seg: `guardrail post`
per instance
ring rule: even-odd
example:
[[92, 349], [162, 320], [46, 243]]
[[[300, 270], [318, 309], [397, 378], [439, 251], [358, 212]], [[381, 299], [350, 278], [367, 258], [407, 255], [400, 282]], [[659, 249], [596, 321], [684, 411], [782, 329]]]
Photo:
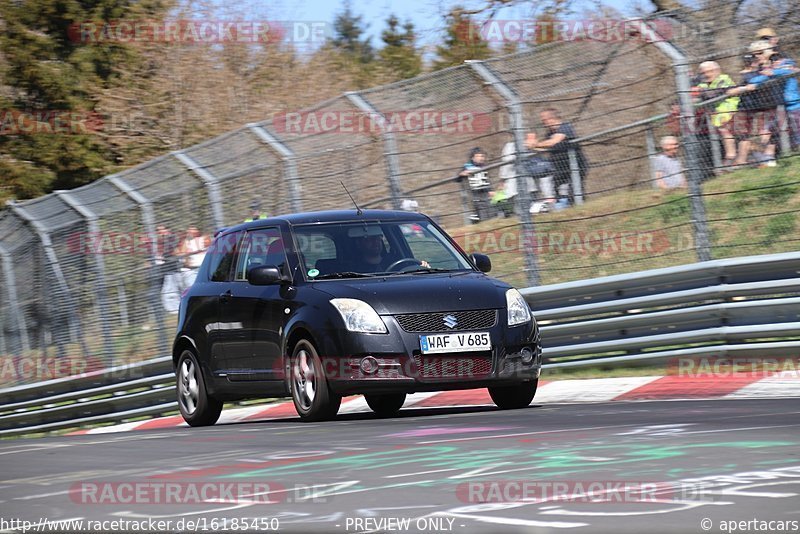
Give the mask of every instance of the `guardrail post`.
[[572, 187], [574, 194], [575, 203], [579, 205], [584, 203], [582, 184], [581, 177], [581, 173], [577, 156], [576, 150], [572, 144], [570, 144], [568, 151], [569, 162], [571, 174]]
[[150, 282], [152, 286], [150, 293], [150, 302], [158, 328], [158, 341], [163, 354], [171, 354], [170, 344], [165, 331], [165, 314], [160, 299], [160, 290], [163, 279], [160, 267], [157, 263], [158, 247], [155, 217], [151, 201], [129, 184], [120, 176], [112, 175], [107, 177], [108, 181], [127, 196], [141, 208], [142, 220], [147, 235], [151, 237]]
[[791, 150], [791, 146], [789, 134], [788, 116], [786, 110], [785, 105], [782, 104], [777, 107], [777, 118], [779, 126], [779, 134], [780, 152], [782, 157], [786, 157]]
[[293, 151], [289, 148], [273, 134], [264, 127], [257, 124], [252, 123], [247, 126], [260, 140], [266, 144], [282, 158], [284, 165], [285, 180], [289, 188], [289, 194], [292, 211], [297, 212], [303, 211], [302, 198], [302, 188], [297, 174], [296, 157]]
[[666, 56], [671, 60], [674, 70], [681, 111], [680, 124], [685, 139], [687, 175], [692, 221], [696, 252], [698, 261], [707, 261], [711, 259], [710, 239], [704, 202], [702, 196], [702, 164], [699, 152], [699, 141], [696, 131], [696, 117], [691, 95], [691, 83], [689, 73], [689, 59], [670, 42], [653, 30], [647, 22], [639, 19], [630, 21], [632, 25], [638, 22], [641, 35], [652, 43]]
[[210, 172], [184, 152], [178, 151], [171, 154], [188, 168], [192, 172], [202, 179], [207, 190], [209, 201], [211, 205], [212, 217], [217, 228], [221, 228], [225, 226], [224, 221], [219, 184], [219, 180]]
[[10, 313], [17, 325], [17, 332], [20, 339], [20, 346], [23, 351], [28, 352], [30, 348], [26, 323], [19, 306], [16, 283], [13, 268], [13, 262], [10, 253], [0, 244], [0, 260], [2, 264], [6, 288], [9, 300]]
[[400, 183], [400, 171], [398, 155], [398, 150], [394, 134], [389, 130], [384, 116], [370, 103], [360, 94], [356, 92], [348, 92], [344, 94], [352, 104], [362, 111], [368, 114], [370, 119], [381, 129], [384, 143], [384, 153], [390, 190], [391, 201], [394, 209], [400, 209], [403, 195]]
[[40, 240], [48, 262], [55, 278], [57, 284], [63, 293], [66, 301], [71, 310], [68, 320], [69, 330], [71, 339], [80, 343], [83, 350], [88, 354], [88, 350], [86, 346], [79, 318], [80, 316], [78, 307], [73, 297], [62, 270], [50, 236], [46, 227], [32, 216], [27, 210], [13, 201], [8, 201], [7, 204], [13, 212], [30, 225]]
[[[97, 278], [97, 286], [96, 290], [98, 309], [104, 340], [106, 354], [113, 358], [114, 352], [113, 344], [111, 334], [111, 326], [108, 315], [109, 313], [109, 305], [107, 293], [106, 275], [104, 259], [102, 253], [94, 252], [95, 272]], [[74, 210], [86, 220], [89, 233], [95, 235], [99, 235], [100, 231], [97, 215], [87, 207], [81, 204], [72, 196], [66, 191], [60, 190], [55, 192], [66, 204]]]
[[528, 286], [537, 286], [541, 284], [541, 277], [537, 259], [534, 253], [535, 227], [529, 211], [531, 200], [528, 184], [529, 180], [533, 180], [527, 170], [525, 163], [527, 152], [525, 144], [525, 131], [523, 121], [522, 107], [518, 95], [508, 86], [486, 65], [480, 61], [471, 60], [466, 62], [482, 79], [488, 85], [504, 99], [511, 125], [516, 154], [515, 162], [518, 190], [516, 206], [524, 234], [524, 239], [519, 241], [523, 244]]

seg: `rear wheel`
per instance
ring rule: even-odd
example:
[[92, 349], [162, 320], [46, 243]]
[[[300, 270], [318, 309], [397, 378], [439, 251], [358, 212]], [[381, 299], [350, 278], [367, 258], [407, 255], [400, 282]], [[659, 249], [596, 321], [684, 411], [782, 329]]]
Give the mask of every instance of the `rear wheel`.
[[384, 417], [395, 415], [402, 407], [406, 399], [406, 393], [394, 393], [392, 394], [375, 394], [365, 395], [365, 399], [370, 409], [379, 416]]
[[334, 393], [330, 390], [321, 361], [314, 346], [308, 340], [300, 340], [295, 346], [290, 362], [290, 385], [292, 397], [297, 413], [303, 421], [320, 421], [333, 418], [337, 413], [341, 403], [341, 396]]
[[538, 386], [538, 379], [529, 382], [525, 382], [509, 386], [497, 386], [488, 388], [490, 396], [495, 404], [502, 409], [517, 409], [526, 407], [530, 404], [534, 397]]
[[192, 351], [186, 349], [180, 356], [176, 371], [176, 379], [178, 403], [181, 414], [185, 421], [191, 426], [208, 426], [216, 423], [222, 410], [223, 403], [209, 396], [205, 384], [203, 374], [196, 356]]

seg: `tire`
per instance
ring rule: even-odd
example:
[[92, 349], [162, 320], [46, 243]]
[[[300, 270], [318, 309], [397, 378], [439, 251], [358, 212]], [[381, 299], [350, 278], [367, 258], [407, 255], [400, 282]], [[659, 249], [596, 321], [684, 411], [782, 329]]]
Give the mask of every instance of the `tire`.
[[365, 400], [374, 413], [381, 417], [389, 417], [397, 414], [402, 407], [406, 399], [406, 393], [391, 393], [389, 394], [375, 394], [365, 395]]
[[295, 408], [301, 420], [309, 422], [329, 420], [336, 416], [341, 403], [341, 396], [336, 394], [331, 391], [326, 378], [321, 361], [313, 344], [303, 338], [295, 346], [289, 364], [289, 371], [290, 389]]
[[184, 350], [179, 359], [176, 371], [176, 387], [178, 404], [182, 416], [189, 425], [195, 427], [212, 425], [216, 423], [222, 410], [223, 403], [208, 395], [202, 371], [196, 356], [191, 350]]
[[538, 379], [529, 382], [525, 382], [509, 386], [497, 386], [488, 388], [490, 396], [495, 404], [501, 409], [518, 409], [527, 407], [534, 398], [538, 384]]

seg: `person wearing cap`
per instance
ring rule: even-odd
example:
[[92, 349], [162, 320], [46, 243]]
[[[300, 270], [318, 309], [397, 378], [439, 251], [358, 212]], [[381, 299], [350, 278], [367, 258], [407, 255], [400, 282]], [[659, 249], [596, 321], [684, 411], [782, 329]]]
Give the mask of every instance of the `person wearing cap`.
[[[736, 165], [746, 165], [750, 146], [749, 136], [756, 127], [762, 143], [766, 146], [764, 153], [767, 160], [766, 166], [775, 166], [775, 140], [778, 131], [777, 116], [777, 107], [783, 103], [785, 80], [767, 84], [766, 82], [777, 77], [776, 70], [772, 66], [772, 45], [764, 39], [751, 43], [748, 50], [753, 55], [755, 66], [743, 71], [743, 81], [739, 86], [728, 90], [726, 94], [733, 96], [741, 95], [739, 107], [744, 113], [737, 117], [736, 127], [740, 141]], [[783, 68], [777, 71], [783, 73]]]
[[[800, 83], [796, 77], [787, 77], [784, 88], [784, 102], [789, 130], [791, 146], [794, 150], [800, 147]], [[790, 75], [798, 71], [796, 62], [782, 53], [778, 47], [779, 39], [775, 31], [770, 28], [761, 28], [756, 33], [756, 38], [770, 44], [772, 48], [770, 59], [771, 66], [775, 75]]]
[[486, 153], [479, 147], [474, 147], [470, 152], [468, 156], [469, 160], [463, 167], [459, 175], [460, 179], [466, 177], [472, 197], [475, 213], [470, 217], [473, 223], [490, 219], [493, 214], [490, 202], [491, 194], [491, 184], [488, 178], [488, 171], [482, 170], [486, 162]]
[[[731, 126], [731, 122], [739, 104], [739, 97], [733, 96], [718, 102], [715, 106], [711, 116], [712, 125], [718, 130], [723, 141], [725, 153], [725, 166], [732, 165], [736, 154], [736, 145]], [[705, 100], [710, 100], [724, 95], [726, 90], [736, 85], [728, 74], [722, 74], [720, 65], [714, 61], [705, 61], [699, 65], [699, 69], [705, 80], [698, 85], [701, 92], [700, 99]]]

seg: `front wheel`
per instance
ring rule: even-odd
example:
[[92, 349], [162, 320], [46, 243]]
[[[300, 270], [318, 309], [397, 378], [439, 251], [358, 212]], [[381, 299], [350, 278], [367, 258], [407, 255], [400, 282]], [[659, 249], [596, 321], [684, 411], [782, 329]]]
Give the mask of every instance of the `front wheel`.
[[204, 378], [198, 361], [194, 353], [186, 349], [180, 356], [176, 371], [176, 377], [178, 404], [182, 416], [189, 425], [194, 427], [201, 426], [209, 426], [216, 423], [222, 411], [223, 403], [209, 396], [204, 382]]
[[297, 412], [302, 421], [319, 421], [331, 419], [336, 415], [341, 403], [341, 396], [334, 393], [330, 390], [321, 361], [314, 346], [308, 340], [301, 340], [296, 344], [289, 364], [290, 386], [292, 397]]
[[365, 400], [372, 411], [381, 417], [387, 417], [395, 415], [402, 407], [406, 399], [406, 393], [395, 393], [393, 394], [373, 394], [365, 395]]
[[494, 403], [501, 409], [517, 409], [526, 407], [530, 404], [534, 397], [538, 386], [538, 379], [529, 382], [525, 382], [509, 386], [496, 386], [488, 388], [490, 396]]

